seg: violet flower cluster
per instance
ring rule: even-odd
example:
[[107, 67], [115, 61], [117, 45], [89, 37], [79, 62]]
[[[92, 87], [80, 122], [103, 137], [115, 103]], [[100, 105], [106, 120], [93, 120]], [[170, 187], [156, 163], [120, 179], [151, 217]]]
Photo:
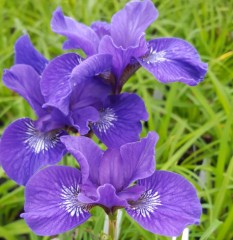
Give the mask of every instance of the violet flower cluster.
[[[151, 0], [130, 2], [113, 16], [110, 23], [98, 21], [93, 23], [90, 27], [64, 15], [59, 7], [53, 14], [51, 25], [53, 31], [68, 38], [63, 45], [63, 49], [72, 49], [73, 51], [48, 60], [35, 49], [27, 35], [20, 37], [15, 44], [15, 64], [3, 73], [3, 81], [6, 86], [21, 95], [30, 105], [37, 116], [36, 120], [25, 118], [19, 119], [9, 125], [3, 134], [0, 144], [0, 160], [3, 168], [9, 177], [21, 185], [25, 185], [25, 212], [21, 215], [33, 231], [39, 235], [53, 235], [65, 232], [83, 223], [91, 216], [90, 209], [96, 206], [100, 206], [111, 216], [117, 209], [124, 208], [133, 219], [144, 228], [154, 233], [169, 236], [178, 236], [188, 224], [198, 224], [201, 213], [201, 206], [193, 186], [180, 175], [166, 171], [155, 171], [155, 146], [159, 136], [151, 131], [147, 137], [140, 140], [142, 125], [141, 121], [146, 121], [149, 117], [143, 101], [136, 93], [122, 93], [122, 88], [132, 74], [142, 67], [151, 73], [159, 82], [166, 83], [179, 81], [192, 86], [202, 81], [207, 71], [207, 64], [203, 63], [194, 47], [182, 39], [174, 38], [159, 38], [147, 41], [145, 37], [145, 32], [149, 25], [158, 18], [158, 13]], [[67, 152], [71, 153], [79, 164], [81, 170], [68, 166], [48, 166], [57, 164]], [[107, 147], [106, 151], [101, 150], [88, 136], [94, 133]], [[85, 58], [74, 52], [80, 48], [85, 54]], [[82, 136], [73, 136], [77, 133]]]

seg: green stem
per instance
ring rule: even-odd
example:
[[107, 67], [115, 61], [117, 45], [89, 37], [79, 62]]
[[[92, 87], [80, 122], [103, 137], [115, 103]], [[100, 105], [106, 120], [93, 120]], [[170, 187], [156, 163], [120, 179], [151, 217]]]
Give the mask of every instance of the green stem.
[[117, 222], [117, 212], [114, 213], [110, 215], [108, 215], [109, 219], [109, 235], [111, 240], [117, 240], [117, 226], [116, 228]]

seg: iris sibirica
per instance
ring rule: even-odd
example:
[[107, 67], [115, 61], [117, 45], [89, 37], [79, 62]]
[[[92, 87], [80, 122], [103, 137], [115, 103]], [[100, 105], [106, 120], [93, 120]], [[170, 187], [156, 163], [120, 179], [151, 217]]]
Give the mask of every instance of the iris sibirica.
[[62, 166], [52, 166], [42, 170], [31, 178], [26, 186], [25, 197], [25, 213], [22, 214], [30, 228], [39, 235], [55, 235], [69, 230], [83, 223], [91, 216], [90, 209], [96, 206], [102, 207], [108, 215], [112, 216], [117, 209], [124, 208], [129, 215], [144, 228], [154, 233], [169, 236], [178, 236], [188, 224], [198, 224], [201, 213], [201, 206], [194, 188], [189, 182], [179, 175], [166, 171], [155, 171], [154, 150], [158, 138], [157, 134], [150, 132], [148, 136], [140, 141], [126, 144], [118, 148], [113, 148], [102, 151], [90, 138], [80, 137], [63, 136], [61, 140], [64, 144], [69, 152], [75, 157], [80, 165], [81, 170], [70, 167]]
[[112, 84], [114, 93], [120, 93], [123, 85], [127, 81], [131, 74], [135, 72], [141, 66], [154, 75], [156, 79], [163, 83], [168, 83], [178, 81], [191, 85], [195, 85], [202, 81], [207, 71], [207, 64], [202, 62], [197, 52], [193, 46], [184, 40], [176, 38], [159, 38], [151, 40], [147, 42], [145, 38], [145, 32], [149, 25], [155, 21], [158, 16], [158, 12], [151, 0], [146, 0], [142, 1], [132, 1], [126, 4], [126, 6], [112, 17], [111, 23], [102, 22], [98, 21], [93, 23], [90, 27], [77, 22], [73, 19], [63, 15], [62, 10], [59, 8], [54, 12], [51, 24], [53, 31], [67, 37], [67, 41], [63, 45], [63, 49], [81, 49], [86, 53], [88, 57], [98, 53], [110, 54], [112, 57], [112, 68], [110, 80]]
[[[42, 76], [41, 85], [42, 92], [47, 102], [45, 106], [51, 106], [60, 110], [65, 115], [69, 115], [70, 111], [74, 112], [80, 112], [80, 106], [84, 109], [86, 108], [89, 115], [93, 110], [93, 114], [90, 119], [90, 127], [100, 140], [109, 147], [116, 147], [128, 142], [139, 140], [139, 135], [141, 131], [141, 120], [148, 120], [148, 115], [143, 100], [136, 94], [123, 93], [118, 95], [112, 95], [110, 86], [102, 76], [111, 69], [111, 64], [112, 56], [108, 54], [96, 54], [84, 60], [78, 54], [72, 53], [68, 53], [54, 59], [49, 63]], [[85, 131], [79, 130], [82, 135], [87, 133], [90, 128], [86, 128]], [[89, 96], [84, 100], [80, 101], [79, 96]], [[80, 119], [75, 117], [75, 114], [72, 114], [75, 123]]]
[[[39, 120], [34, 121], [28, 118], [19, 119], [9, 125], [3, 134], [0, 146], [0, 160], [4, 169], [10, 178], [14, 180], [19, 184], [25, 185], [29, 178], [41, 167], [48, 164], [54, 164], [60, 161], [66, 150], [64, 146], [60, 141], [60, 136], [64, 135], [67, 133], [60, 128], [61, 124], [60, 122], [52, 119], [52, 114], [59, 116], [61, 114], [55, 109], [48, 111], [42, 107], [45, 102], [44, 98], [41, 93], [40, 86], [41, 75], [48, 62], [33, 46], [30, 41], [29, 37], [26, 35], [19, 38], [15, 46], [15, 65], [9, 70], [5, 70], [3, 76], [3, 80], [6, 86], [18, 93], [27, 101], [35, 112]], [[49, 124], [44, 124], [46, 122]]]
[[[60, 7], [53, 14], [51, 25], [53, 31], [68, 38], [63, 45], [63, 49], [81, 49], [86, 55], [86, 69], [83, 68], [79, 70], [75, 63], [69, 64], [65, 64], [72, 62], [73, 55], [65, 55], [60, 59], [54, 59], [54, 64], [49, 64], [44, 79], [42, 78], [42, 91], [49, 86], [50, 91], [46, 93], [48, 104], [52, 104], [52, 106], [63, 110], [67, 100], [75, 91], [77, 83], [85, 82], [87, 77], [98, 78], [110, 85], [111, 90], [106, 98], [102, 97], [102, 101], [96, 109], [99, 111], [99, 120], [90, 125], [91, 129], [103, 143], [109, 147], [118, 147], [125, 143], [138, 140], [141, 129], [141, 120], [147, 120], [148, 118], [143, 102], [136, 94], [129, 96], [121, 92], [123, 86], [134, 72], [142, 66], [154, 75], [157, 79], [163, 83], [178, 81], [191, 85], [195, 85], [202, 81], [207, 71], [207, 64], [202, 62], [195, 48], [184, 40], [175, 38], [158, 38], [147, 42], [145, 36], [145, 32], [148, 27], [158, 16], [158, 11], [150, 0], [143, 1], [134, 1], [130, 2], [121, 10], [112, 17], [111, 23], [98, 21], [93, 23], [90, 27], [78, 22], [71, 18], [64, 15]], [[63, 87], [65, 82], [69, 82], [69, 89]], [[112, 60], [104, 58], [97, 58], [103, 54]], [[46, 78], [50, 74], [53, 80]], [[59, 70], [54, 66], [59, 65]], [[57, 96], [62, 97], [59, 101]]]
[[[48, 65], [53, 64], [53, 61], [49, 61], [42, 56], [33, 46], [28, 36], [24, 35], [17, 40], [15, 47], [15, 65], [10, 69], [4, 71], [3, 80], [6, 86], [18, 93], [25, 98], [37, 115], [38, 119], [34, 121], [28, 118], [19, 119], [8, 126], [3, 135], [0, 147], [0, 160], [4, 169], [10, 178], [14, 180], [19, 184], [25, 185], [30, 177], [43, 166], [55, 164], [61, 160], [66, 151], [65, 147], [60, 141], [60, 136], [68, 134], [66, 129], [72, 128], [82, 134], [88, 133], [89, 129], [88, 125], [90, 121], [96, 122], [99, 118], [99, 112], [92, 106], [98, 103], [102, 97], [107, 95], [109, 90], [108, 86], [104, 83], [100, 82], [92, 82], [89, 80], [85, 84], [79, 84], [79, 89], [75, 94], [74, 100], [72, 105], [66, 104], [66, 108], [69, 109], [68, 114], [64, 114], [59, 108], [55, 108], [47, 103], [47, 97], [46, 93], [50, 91], [48, 87], [41, 88], [42, 80]], [[81, 58], [75, 55], [72, 60], [77, 64], [82, 63]], [[56, 99], [62, 98], [59, 94]], [[69, 86], [67, 83], [64, 88]], [[103, 67], [107, 67], [106, 63]], [[52, 75], [47, 78], [52, 78]]]
[[[110, 23], [99, 21], [94, 22], [90, 27], [64, 15], [60, 7], [53, 14], [51, 25], [53, 31], [66, 37], [63, 48], [72, 51], [48, 60], [35, 49], [27, 35], [20, 37], [15, 44], [15, 64], [3, 73], [3, 80], [6, 86], [21, 95], [30, 105], [37, 115], [37, 119], [23, 118], [11, 123], [6, 129], [0, 141], [0, 161], [8, 176], [19, 184], [26, 185], [25, 194], [25, 212], [21, 215], [33, 231], [39, 235], [53, 235], [63, 233], [88, 220], [91, 215], [90, 210], [96, 206], [102, 207], [111, 220], [119, 209], [125, 209], [128, 215], [144, 228], [154, 233], [169, 236], [178, 236], [187, 225], [200, 223], [201, 207], [194, 188], [186, 179], [177, 174], [166, 171], [155, 171], [155, 146], [159, 136], [151, 131], [147, 137], [140, 140], [142, 125], [141, 121], [147, 121], [149, 116], [142, 98], [135, 93], [122, 92], [123, 86], [140, 67], [144, 68], [163, 84], [178, 81], [193, 86], [202, 81], [207, 71], [207, 64], [203, 63], [194, 47], [182, 39], [174, 38], [159, 38], [146, 41], [145, 30], [158, 18], [158, 12], [151, 0], [132, 1], [113, 16]], [[81, 169], [66, 166], [46, 166], [57, 164], [67, 151], [75, 157]], [[93, 132], [107, 148], [106, 152], [101, 149], [90, 138]], [[81, 48], [83, 56], [73, 51]]]
[[[119, 146], [124, 143], [138, 140], [141, 129], [141, 124], [140, 120], [147, 120], [148, 116], [143, 100], [135, 94], [124, 93], [117, 97], [113, 96], [109, 96], [111, 90], [109, 84], [97, 75], [110, 69], [111, 65], [111, 56], [106, 54], [99, 54], [85, 60], [75, 53], [70, 53], [59, 56], [50, 61], [46, 59], [33, 47], [28, 36], [24, 35], [17, 40], [15, 47], [15, 65], [10, 69], [4, 71], [3, 80], [6, 86], [18, 93], [26, 99], [39, 118], [35, 121], [29, 118], [25, 118], [17, 120], [8, 126], [2, 137], [2, 141], [0, 145], [0, 160], [7, 175], [19, 184], [25, 185], [31, 176], [42, 167], [48, 165], [55, 164], [60, 161], [66, 150], [64, 146], [60, 141], [60, 136], [68, 134], [67, 130], [80, 133], [82, 136], [89, 132], [91, 122], [93, 131], [109, 146]], [[67, 82], [71, 74], [72, 83]], [[60, 107], [57, 107], [60, 102]]]

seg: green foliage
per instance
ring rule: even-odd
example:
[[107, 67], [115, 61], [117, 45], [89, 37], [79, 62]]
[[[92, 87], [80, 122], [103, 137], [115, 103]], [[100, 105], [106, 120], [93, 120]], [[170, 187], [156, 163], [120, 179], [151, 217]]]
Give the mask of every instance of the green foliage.
[[[202, 201], [203, 213], [200, 226], [190, 226], [190, 239], [227, 240], [233, 238], [232, 226], [233, 212], [232, 196], [233, 182], [233, 143], [233, 47], [233, 0], [205, 0], [173, 0], [159, 0], [155, 2], [160, 14], [158, 20], [152, 24], [147, 33], [148, 39], [165, 36], [180, 37], [192, 43], [198, 50], [203, 60], [209, 63], [208, 75], [202, 83], [195, 87], [189, 87], [179, 83], [164, 85], [155, 81], [151, 75], [141, 68], [124, 87], [124, 91], [137, 92], [145, 101], [150, 117], [148, 123], [144, 126], [142, 136], [145, 136], [148, 131], [157, 131], [160, 137], [157, 149], [157, 169], [165, 169], [179, 173], [194, 184]], [[20, 0], [12, 1], [0, 0], [0, 59], [1, 75], [4, 68], [9, 68], [13, 63], [13, 49], [16, 39], [25, 32], [29, 33], [35, 46], [49, 59], [62, 53], [61, 47], [64, 38], [53, 33], [50, 28], [50, 21], [52, 13], [57, 6], [61, 6], [65, 13], [88, 25], [97, 20], [103, 20], [110, 21], [112, 14], [124, 6], [127, 1], [107, 0], [78, 0], [55, 0], [51, 1], [43, 0], [38, 1]], [[16, 185], [13, 181], [9, 180], [0, 167], [0, 238], [11, 240], [19, 239], [44, 240], [52, 238], [46, 237], [38, 237], [33, 234], [19, 215], [23, 210], [24, 197], [23, 188]], [[20, 117], [29, 117], [34, 118], [34, 114], [27, 104], [21, 97], [4, 87], [0, 81], [0, 135], [9, 123]], [[102, 232], [104, 219], [104, 212], [97, 207], [93, 212], [93, 217], [84, 224], [74, 230], [59, 236], [58, 239], [100, 239], [97, 234]], [[120, 239], [172, 239], [154, 235], [146, 231], [124, 214], [122, 223]], [[61, 163], [75, 165], [75, 160], [68, 156]], [[101, 239], [107, 239], [102, 235]]]

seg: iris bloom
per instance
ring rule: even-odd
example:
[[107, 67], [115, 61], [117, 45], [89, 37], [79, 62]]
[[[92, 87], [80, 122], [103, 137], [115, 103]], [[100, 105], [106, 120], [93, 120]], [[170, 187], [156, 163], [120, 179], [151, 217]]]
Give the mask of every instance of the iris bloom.
[[128, 143], [118, 148], [108, 149], [104, 152], [90, 139], [83, 137], [62, 136], [61, 140], [65, 145], [67, 149], [77, 160], [81, 167], [81, 171], [72, 167], [58, 166], [53, 166], [43, 169], [32, 177], [26, 186], [25, 195], [25, 211], [22, 215], [31, 229], [38, 235], [55, 235], [69, 230], [85, 222], [91, 215], [89, 210], [95, 206], [99, 206], [103, 208], [107, 214], [112, 215], [117, 209], [124, 208], [129, 215], [133, 219], [144, 228], [154, 233], [169, 236], [178, 236], [188, 224], [198, 224], [201, 213], [201, 207], [194, 188], [189, 182], [179, 175], [165, 171], [155, 171], [154, 150], [158, 137], [155, 133], [149, 133], [147, 137], [138, 142]]
[[64, 114], [68, 114], [68, 107], [77, 88], [76, 84], [80, 83], [84, 84], [88, 81], [94, 82], [99, 81], [103, 81], [112, 86], [107, 95], [102, 93], [103, 97], [96, 108], [99, 113], [99, 120], [91, 122], [90, 126], [93, 131], [102, 142], [109, 147], [118, 147], [128, 142], [137, 141], [141, 130], [141, 120], [147, 121], [148, 117], [143, 101], [136, 94], [120, 94], [123, 85], [134, 72], [141, 66], [153, 74], [161, 82], [166, 83], [180, 81], [190, 85], [196, 85], [203, 79], [207, 69], [207, 64], [201, 62], [199, 55], [193, 46], [183, 40], [175, 38], [163, 38], [152, 40], [147, 42], [145, 38], [145, 32], [148, 27], [158, 16], [158, 11], [150, 0], [134, 1], [130, 2], [121, 10], [114, 15], [110, 23], [98, 21], [93, 23], [90, 27], [78, 22], [71, 18], [64, 15], [60, 7], [53, 14], [51, 25], [53, 31], [66, 37], [67, 39], [63, 45], [63, 49], [82, 49], [86, 55], [86, 65], [78, 66], [73, 59], [77, 54], [66, 54], [50, 63], [42, 77], [42, 92], [48, 104], [61, 110]]
[[42, 107], [45, 102], [40, 89], [40, 83], [41, 75], [48, 62], [33, 46], [30, 41], [29, 37], [26, 35], [19, 38], [15, 46], [15, 65], [9, 70], [5, 70], [3, 77], [4, 84], [9, 88], [18, 93], [27, 101], [35, 112], [39, 120], [34, 121], [29, 118], [25, 118], [19, 119], [9, 125], [3, 134], [0, 146], [0, 160], [3, 168], [9, 177], [18, 183], [24, 185], [33, 174], [41, 167], [48, 164], [54, 164], [60, 161], [66, 150], [59, 137], [67, 133], [58, 127], [60, 127], [60, 123], [55, 120], [51, 121], [51, 115], [54, 114], [58, 116], [61, 115], [55, 108], [50, 112]]
[[134, 72], [141, 66], [154, 75], [157, 80], [163, 83], [168, 83], [178, 81], [185, 83], [192, 86], [197, 84], [204, 79], [207, 69], [207, 64], [202, 62], [195, 48], [190, 44], [182, 39], [174, 38], [159, 38], [151, 40], [147, 42], [145, 38], [145, 32], [149, 25], [158, 18], [158, 12], [151, 0], [145, 0], [143, 1], [132, 1], [126, 4], [126, 6], [112, 17], [111, 23], [101, 22], [95, 22], [89, 27], [77, 22], [70, 17], [64, 16], [60, 8], [55, 11], [51, 23], [52, 30], [67, 37], [67, 41], [63, 45], [63, 49], [82, 49], [88, 57], [98, 53], [110, 54], [112, 57], [112, 63], [111, 80], [115, 93], [119, 93], [123, 85]]
[[[90, 121], [95, 122], [99, 120], [99, 112], [96, 108], [100, 101], [108, 95], [109, 91], [109, 86], [101, 81], [92, 82], [90, 76], [85, 83], [79, 83], [77, 88], [67, 101], [65, 92], [59, 96], [58, 92], [54, 101], [65, 101], [62, 109], [56, 108], [46, 100], [51, 100], [47, 95], [55, 89], [49, 89], [50, 85], [44, 85], [45, 75], [47, 81], [53, 82], [53, 72], [48, 75], [47, 67], [54, 64], [54, 59], [50, 62], [41, 55], [33, 46], [28, 36], [24, 35], [18, 39], [15, 45], [15, 65], [4, 72], [3, 79], [4, 84], [9, 88], [18, 93], [28, 102], [37, 115], [37, 120], [26, 118], [19, 119], [8, 126], [3, 134], [0, 146], [0, 161], [4, 169], [8, 176], [19, 184], [25, 185], [30, 177], [39, 169], [44, 166], [54, 164], [60, 161], [66, 150], [60, 140], [60, 136], [68, 134], [65, 130], [70, 127], [82, 134], [86, 134], [90, 130], [89, 125]], [[79, 69], [89, 64], [82, 59], [78, 55], [70, 53], [64, 56], [71, 56], [67, 66], [71, 67], [79, 65]], [[106, 69], [111, 63], [111, 56], [103, 54], [94, 58], [105, 58], [109, 60], [109, 64], [102, 64]], [[54, 71], [60, 73], [57, 69], [63, 56], [56, 58], [58, 65], [56, 65]], [[68, 89], [69, 85], [67, 81], [61, 88]], [[73, 103], [69, 105], [68, 101]]]
[[[111, 69], [112, 61], [112, 56], [108, 54], [96, 54], [84, 60], [77, 54], [73, 53], [68, 53], [53, 59], [48, 65], [42, 74], [41, 89], [46, 101], [46, 106], [50, 106], [59, 109], [65, 115], [69, 115], [72, 111], [72, 117], [75, 125], [83, 126], [83, 129], [78, 129], [82, 136], [88, 132], [89, 126], [84, 127], [80, 122], [80, 118], [78, 114], [82, 113], [82, 117], [90, 121], [90, 127], [100, 140], [109, 147], [118, 147], [125, 143], [139, 140], [139, 136], [141, 131], [142, 126], [140, 121], [149, 119], [143, 100], [135, 94], [124, 93], [117, 95], [112, 95], [111, 86], [105, 82], [103, 75], [106, 75]], [[83, 97], [84, 95], [86, 99], [79, 99]]]

